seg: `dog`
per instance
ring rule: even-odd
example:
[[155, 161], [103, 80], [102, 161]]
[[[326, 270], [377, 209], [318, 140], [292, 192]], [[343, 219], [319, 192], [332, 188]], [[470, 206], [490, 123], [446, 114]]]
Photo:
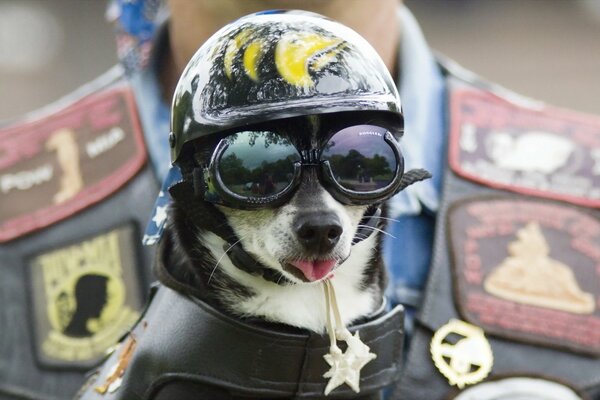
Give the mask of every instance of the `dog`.
[[[190, 202], [178, 198], [175, 191], [162, 246], [172, 250], [164, 253], [162, 264], [167, 266], [169, 278], [183, 284], [196, 297], [234, 318], [261, 324], [291, 327], [327, 335], [327, 306], [321, 282], [328, 280], [334, 285], [342, 324], [348, 326], [375, 313], [382, 307], [387, 280], [382, 258], [382, 238], [385, 233], [385, 213], [377, 215], [372, 211], [383, 205], [346, 205], [339, 202], [323, 187], [316, 168], [303, 169], [300, 183], [290, 200], [278, 207], [255, 210], [243, 210], [197, 200], [193, 217], [189, 212]], [[378, 119], [370, 113], [360, 114], [341, 113], [333, 115], [318, 115], [274, 121], [255, 126], [250, 130], [277, 132], [299, 149], [308, 145], [318, 147], [326, 141], [328, 134], [348, 126], [373, 122]], [[196, 167], [208, 165], [218, 143], [226, 134], [195, 142], [196, 153], [194, 157]], [[269, 279], [240, 267], [230, 257], [236, 248], [242, 249], [270, 273]], [[227, 231], [235, 234], [225, 239], [222, 233], [214, 233], [217, 224], [227, 224]], [[165, 276], [164, 272], [156, 271], [159, 276]]]
[[[122, 391], [125, 399], [133, 393], [147, 392], [149, 399], [245, 399], [280, 394], [272, 398], [295, 398], [299, 393], [309, 398], [336, 397], [348, 398], [350, 387], [359, 399], [379, 399], [382, 387], [398, 379], [402, 354], [402, 312], [400, 308], [386, 313], [384, 295], [387, 280], [381, 253], [386, 218], [382, 202], [348, 205], [337, 200], [333, 190], [325, 185], [318, 163], [307, 162], [296, 175], [294, 189], [274, 206], [247, 209], [223, 205], [212, 197], [212, 183], [207, 179], [206, 166], [211, 164], [223, 143], [238, 133], [224, 132], [196, 140], [192, 151], [181, 164], [183, 179], [170, 187], [172, 202], [157, 253], [155, 272], [162, 284], [140, 321], [120, 347], [86, 385], [78, 398], [85, 399], [105, 398], [104, 394]], [[255, 132], [276, 132], [279, 138], [295, 148], [327, 148], [338, 135], [352, 126], [354, 137], [383, 134], [385, 121], [378, 113], [359, 112], [316, 115], [270, 121], [243, 129]], [[402, 176], [402, 183], [395, 191], [426, 176], [412, 171]], [[355, 185], [374, 185], [368, 169], [363, 167]], [[253, 185], [241, 181], [238, 190], [251, 192]], [[351, 360], [352, 367], [335, 364], [336, 353], [340, 360]], [[353, 325], [359, 333], [350, 334], [346, 327]], [[263, 191], [270, 185], [260, 183]], [[278, 363], [286, 365], [280, 372]]]
[[[171, 273], [177, 280], [201, 289], [202, 300], [239, 318], [258, 318], [320, 333], [325, 333], [325, 305], [321, 287], [315, 283], [332, 275], [344, 324], [348, 325], [364, 316], [368, 315], [381, 306], [386, 283], [385, 271], [381, 256], [381, 238], [384, 232], [385, 216], [375, 217], [378, 223], [369, 227], [368, 238], [353, 246], [353, 240], [360, 227], [368, 206], [341, 205], [324, 189], [316, 175], [316, 169], [304, 172], [298, 189], [290, 201], [278, 208], [250, 211], [206, 204], [202, 212], [208, 214], [221, 213], [239, 240], [234, 246], [240, 246], [266, 267], [272, 269], [285, 284], [277, 284], [241, 270], [232, 263], [223, 248], [228, 244], [213, 232], [213, 226], [208, 226], [215, 218], [199, 218], [191, 226], [186, 211], [187, 205], [175, 200], [171, 209], [164, 239], [173, 250], [165, 264], [175, 266]], [[329, 116], [324, 115], [278, 121], [257, 127], [281, 133], [297, 147], [305, 146], [307, 138], [315, 147], [324, 140], [324, 132], [330, 132], [339, 126], [339, 115]], [[196, 159], [199, 165], [207, 165], [220, 136], [205, 143], [198, 143]], [[302, 272], [298, 265], [318, 263], [307, 267], [317, 269], [319, 260], [329, 270], [316, 277], [307, 276], [311, 271]], [[341, 125], [358, 124], [345, 114], [345, 120]], [[303, 138], [293, 134], [299, 131], [307, 132]]]

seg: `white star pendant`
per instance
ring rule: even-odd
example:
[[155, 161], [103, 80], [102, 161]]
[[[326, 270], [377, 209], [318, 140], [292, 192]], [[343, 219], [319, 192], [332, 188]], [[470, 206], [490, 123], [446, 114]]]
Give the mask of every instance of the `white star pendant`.
[[362, 342], [359, 337], [358, 332], [353, 336], [346, 329], [338, 334], [340, 340], [346, 340], [348, 347], [344, 354], [337, 346], [331, 346], [329, 354], [324, 355], [324, 358], [331, 367], [322, 377], [330, 379], [323, 394], [327, 395], [336, 388], [345, 383], [357, 394], [360, 390], [360, 371], [367, 363], [376, 358], [376, 354], [370, 352], [369, 347]]

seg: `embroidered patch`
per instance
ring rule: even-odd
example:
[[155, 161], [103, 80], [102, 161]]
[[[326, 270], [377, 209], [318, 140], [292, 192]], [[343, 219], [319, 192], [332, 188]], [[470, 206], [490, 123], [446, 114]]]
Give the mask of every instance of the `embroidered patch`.
[[531, 195], [567, 201], [575, 204], [592, 207], [600, 207], [600, 119], [590, 116], [548, 107], [539, 110], [525, 109], [491, 93], [469, 90], [458, 90], [451, 94], [451, 130], [449, 152], [449, 163], [454, 172], [466, 178], [486, 185]]
[[119, 87], [91, 95], [50, 116], [16, 126], [0, 130], [0, 242], [7, 241], [57, 222], [101, 200], [116, 191], [132, 178], [144, 164], [146, 157], [145, 148], [137, 116], [133, 95], [127, 87]]
[[539, 400], [582, 400], [583, 398], [573, 389], [561, 383], [543, 378], [519, 376], [506, 377], [481, 383], [464, 390], [451, 399], [456, 400], [499, 400], [516, 399]]
[[573, 207], [547, 201], [535, 201], [511, 198], [477, 198], [454, 206], [449, 213], [449, 227], [455, 282], [455, 294], [457, 306], [464, 319], [483, 328], [486, 332], [518, 340], [557, 347], [600, 356], [600, 221], [589, 214]]
[[141, 297], [135, 269], [137, 237], [132, 226], [124, 226], [71, 245], [37, 255], [30, 260], [30, 268], [35, 335], [35, 346], [39, 361], [46, 366], [88, 368], [96, 364], [109, 348], [115, 344], [137, 319], [142, 306]]

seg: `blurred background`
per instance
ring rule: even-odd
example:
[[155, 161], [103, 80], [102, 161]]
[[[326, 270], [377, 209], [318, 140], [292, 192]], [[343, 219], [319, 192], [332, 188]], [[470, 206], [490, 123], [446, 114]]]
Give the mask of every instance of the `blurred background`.
[[[489, 79], [520, 93], [557, 105], [600, 115], [600, 0], [405, 0], [421, 25], [432, 48], [454, 59], [464, 66]], [[0, 120], [12, 119], [46, 104], [66, 94], [105, 71], [117, 62], [112, 27], [105, 20], [106, 0], [0, 0]]]

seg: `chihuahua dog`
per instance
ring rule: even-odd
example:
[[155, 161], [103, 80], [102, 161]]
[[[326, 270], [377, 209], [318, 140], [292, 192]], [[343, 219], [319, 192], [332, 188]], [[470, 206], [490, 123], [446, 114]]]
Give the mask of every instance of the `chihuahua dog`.
[[[317, 169], [308, 167], [303, 171], [299, 185], [290, 200], [275, 208], [244, 210], [204, 202], [202, 211], [205, 215], [191, 221], [185, 209], [190, 206], [175, 199], [169, 217], [171, 221], [164, 238], [172, 249], [164, 263], [172, 266], [171, 273], [177, 280], [200, 289], [202, 300], [239, 318], [257, 318], [324, 333], [326, 324], [325, 305], [321, 287], [315, 283], [330, 277], [338, 295], [338, 302], [343, 321], [347, 325], [373, 312], [381, 306], [386, 282], [381, 255], [381, 237], [383, 233], [385, 217], [370, 215], [371, 225], [365, 225], [364, 217], [371, 205], [345, 205], [335, 200], [323, 186], [317, 176]], [[327, 135], [346, 127], [374, 121], [367, 114], [367, 118], [356, 118], [349, 115], [299, 117], [251, 127], [253, 131], [277, 132], [299, 149], [311, 145], [316, 148], [327, 139]], [[278, 278], [275, 282], [243, 270], [234, 265], [228, 255], [236, 247], [241, 247], [264, 267], [273, 271]], [[238, 240], [231, 244], [214, 233], [213, 219], [206, 215], [221, 213]], [[196, 163], [201, 166], [208, 164], [220, 137], [213, 140], [197, 143]]]

